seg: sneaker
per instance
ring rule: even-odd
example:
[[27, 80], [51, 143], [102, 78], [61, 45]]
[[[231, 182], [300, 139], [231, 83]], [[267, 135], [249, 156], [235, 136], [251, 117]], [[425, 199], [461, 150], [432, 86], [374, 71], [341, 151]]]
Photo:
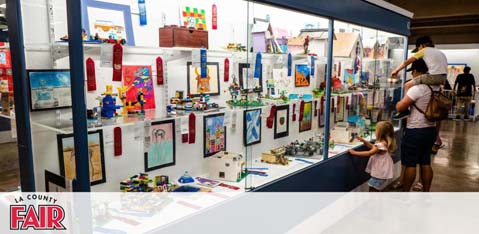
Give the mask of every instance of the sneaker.
[[407, 118], [410, 113], [411, 112], [407, 111], [405, 112], [396, 112], [390, 117], [394, 120], [400, 120], [406, 118]]

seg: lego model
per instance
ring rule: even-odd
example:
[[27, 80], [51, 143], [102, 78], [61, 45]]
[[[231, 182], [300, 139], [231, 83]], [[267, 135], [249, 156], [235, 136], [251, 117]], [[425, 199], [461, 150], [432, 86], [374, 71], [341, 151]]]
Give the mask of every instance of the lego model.
[[179, 183], [185, 184], [189, 183], [193, 183], [194, 181], [193, 177], [190, 176], [188, 172], [189, 171], [185, 171], [185, 172], [178, 180]]
[[8, 82], [5, 80], [1, 80], [0, 82], [0, 86], [1, 100], [2, 107], [1, 114], [9, 116], [10, 114], [10, 108], [11, 100], [10, 93], [8, 89]]
[[209, 178], [215, 180], [220, 180], [227, 181], [236, 182], [242, 179], [242, 174], [245, 165], [244, 158], [241, 154], [224, 151], [220, 151], [209, 158]]
[[285, 156], [286, 151], [285, 147], [281, 147], [270, 150], [269, 152], [264, 152], [262, 153], [261, 162], [263, 162], [273, 164], [289, 165], [289, 161]]
[[120, 183], [120, 190], [123, 192], [152, 192], [153, 188], [148, 185], [152, 182], [148, 177], [148, 174], [144, 173], [139, 173], [141, 174], [135, 175], [121, 182]]
[[126, 116], [128, 112], [127, 104], [126, 99], [126, 93], [128, 89], [128, 87], [124, 86], [120, 87], [117, 87], [118, 92], [118, 96], [122, 103], [123, 107], [122, 112], [122, 116]]
[[[190, 111], [199, 111], [216, 110], [220, 108], [219, 104], [214, 103], [210, 103], [209, 95], [203, 94], [202, 93], [199, 97], [195, 97], [189, 96], [183, 99], [183, 91], [176, 91], [176, 96], [170, 99], [170, 108], [175, 110]], [[172, 110], [167, 112], [170, 114], [173, 114], [173, 111], [176, 115], [176, 112]]]
[[311, 139], [308, 140], [302, 143], [299, 143], [299, 141], [292, 142], [290, 145], [285, 146], [286, 151], [286, 155], [290, 156], [299, 157], [297, 156], [304, 157], [313, 156], [318, 150], [320, 148], [318, 144]]
[[107, 84], [105, 93], [102, 93], [102, 97], [97, 98], [100, 100], [101, 99], [100, 105], [101, 109], [101, 117], [110, 118], [117, 116], [116, 110], [120, 108], [122, 106], [117, 106], [116, 104], [116, 100], [115, 96], [117, 96], [117, 94], [113, 93], [112, 90], [112, 85], [108, 85]]

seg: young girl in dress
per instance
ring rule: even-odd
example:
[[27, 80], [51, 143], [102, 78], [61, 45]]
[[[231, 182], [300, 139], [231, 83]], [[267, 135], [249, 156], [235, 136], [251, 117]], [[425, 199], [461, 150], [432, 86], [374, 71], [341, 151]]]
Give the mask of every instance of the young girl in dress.
[[393, 125], [390, 122], [382, 121], [377, 123], [375, 132], [376, 136], [376, 144], [371, 143], [358, 136], [358, 140], [364, 143], [369, 149], [368, 151], [358, 151], [350, 149], [349, 153], [355, 156], [370, 157], [365, 171], [371, 175], [368, 183], [371, 192], [377, 192], [383, 189], [387, 180], [393, 178], [393, 169], [394, 163], [391, 156], [396, 147], [394, 131]]

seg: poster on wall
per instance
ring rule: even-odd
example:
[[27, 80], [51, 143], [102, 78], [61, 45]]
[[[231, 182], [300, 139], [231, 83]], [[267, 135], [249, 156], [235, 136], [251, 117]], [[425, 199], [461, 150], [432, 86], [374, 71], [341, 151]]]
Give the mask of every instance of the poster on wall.
[[261, 109], [255, 109], [251, 110], [245, 110], [244, 113], [244, 120], [243, 124], [244, 128], [243, 130], [244, 136], [244, 142], [245, 146], [248, 146], [260, 143], [261, 141]]
[[30, 103], [31, 111], [36, 111], [58, 109], [71, 107], [72, 103], [71, 98], [71, 87], [70, 70], [27, 70], [27, 75], [29, 83]]
[[453, 85], [455, 82], [458, 75], [463, 73], [464, 72], [464, 68], [468, 65], [467, 64], [457, 63], [455, 64], [448, 64], [448, 70], [447, 79], [450, 85]]
[[176, 158], [175, 137], [175, 120], [169, 120], [154, 122], [152, 122], [149, 128], [150, 145], [148, 151], [144, 153], [145, 172], [150, 171], [166, 167], [175, 165]]
[[310, 72], [309, 68], [307, 64], [298, 64], [296, 65], [295, 76], [295, 87], [309, 87], [310, 83]]
[[[103, 134], [102, 130], [97, 130], [88, 133], [88, 155], [91, 185], [101, 184], [106, 182], [105, 167], [104, 153], [103, 140]], [[76, 176], [75, 152], [74, 145], [73, 134], [59, 134], [57, 136], [60, 168], [61, 177], [62, 176], [69, 180], [73, 180]]]
[[204, 117], [204, 132], [203, 136], [204, 140], [204, 157], [208, 157], [218, 152], [222, 151], [226, 151], [226, 126], [224, 126], [224, 112], [219, 114], [209, 115]]
[[252, 68], [251, 67], [249, 63], [239, 63], [238, 68], [239, 66], [239, 73], [238, 71], [239, 77], [239, 83], [241, 88], [244, 89], [252, 90], [258, 87], [262, 90], [263, 88], [263, 81], [262, 66], [260, 69], [260, 74], [259, 78], [255, 78], [254, 75], [254, 69]]
[[[123, 86], [128, 87], [126, 93], [126, 102], [137, 103], [138, 99], [139, 92], [143, 92], [145, 102], [144, 109], [154, 109], [155, 107], [154, 89], [152, 76], [151, 70], [151, 66], [133, 66], [123, 65]], [[139, 110], [141, 109], [140, 105], [135, 105], [135, 110]]]
[[300, 121], [299, 133], [300, 132], [311, 130], [312, 126], [312, 102], [305, 102], [304, 104], [303, 117], [302, 121]]
[[115, 4], [102, 1], [84, 0], [82, 3], [82, 13], [85, 17], [82, 17], [82, 23], [89, 36], [90, 35], [98, 35], [100, 40], [112, 39], [117, 40], [126, 40], [126, 44], [134, 47], [135, 43], [131, 18], [131, 9], [129, 5]]
[[207, 94], [211, 96], [216, 96], [220, 94], [220, 87], [219, 80], [220, 82], [219, 71], [219, 63], [215, 62], [207, 62], [207, 76], [202, 79], [201, 74], [200, 67], [193, 66], [192, 62], [187, 62], [187, 85], [188, 95], [197, 96], [203, 94]]
[[206, 11], [203, 9], [187, 6], [183, 6], [181, 14], [183, 26], [187, 27], [188, 28], [193, 28], [207, 30], [207, 25], [206, 20], [207, 22], [206, 15]]
[[277, 106], [277, 109], [275, 117], [274, 132], [274, 139], [285, 137], [289, 135], [289, 105], [283, 105], [281, 106]]

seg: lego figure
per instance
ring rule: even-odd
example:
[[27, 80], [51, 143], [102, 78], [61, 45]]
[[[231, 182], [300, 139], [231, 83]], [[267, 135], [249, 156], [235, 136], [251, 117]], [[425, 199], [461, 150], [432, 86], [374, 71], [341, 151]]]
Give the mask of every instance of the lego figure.
[[112, 85], [108, 85], [107, 84], [105, 93], [101, 94], [104, 96], [101, 100], [101, 115], [102, 117], [111, 118], [117, 115], [116, 110], [120, 108], [122, 106], [117, 106], [116, 104], [116, 100], [115, 96], [117, 95], [112, 92]]
[[142, 90], [143, 89], [139, 89], [138, 91], [137, 98], [137, 104], [140, 105], [141, 109], [140, 113], [145, 115], [144, 106], [146, 102], [145, 97], [144, 99], [144, 94]]
[[123, 107], [122, 112], [122, 116], [126, 116], [127, 115], [127, 111], [128, 107], [126, 100], [127, 99], [126, 94], [128, 87], [122, 86], [124, 87], [119, 87], [117, 88], [118, 92], [118, 96], [122, 103]]
[[230, 83], [229, 90], [230, 94], [233, 101], [236, 101], [238, 96], [240, 93], [240, 87], [238, 83], [237, 84], [236, 76], [233, 75], [233, 80], [231, 85]]

